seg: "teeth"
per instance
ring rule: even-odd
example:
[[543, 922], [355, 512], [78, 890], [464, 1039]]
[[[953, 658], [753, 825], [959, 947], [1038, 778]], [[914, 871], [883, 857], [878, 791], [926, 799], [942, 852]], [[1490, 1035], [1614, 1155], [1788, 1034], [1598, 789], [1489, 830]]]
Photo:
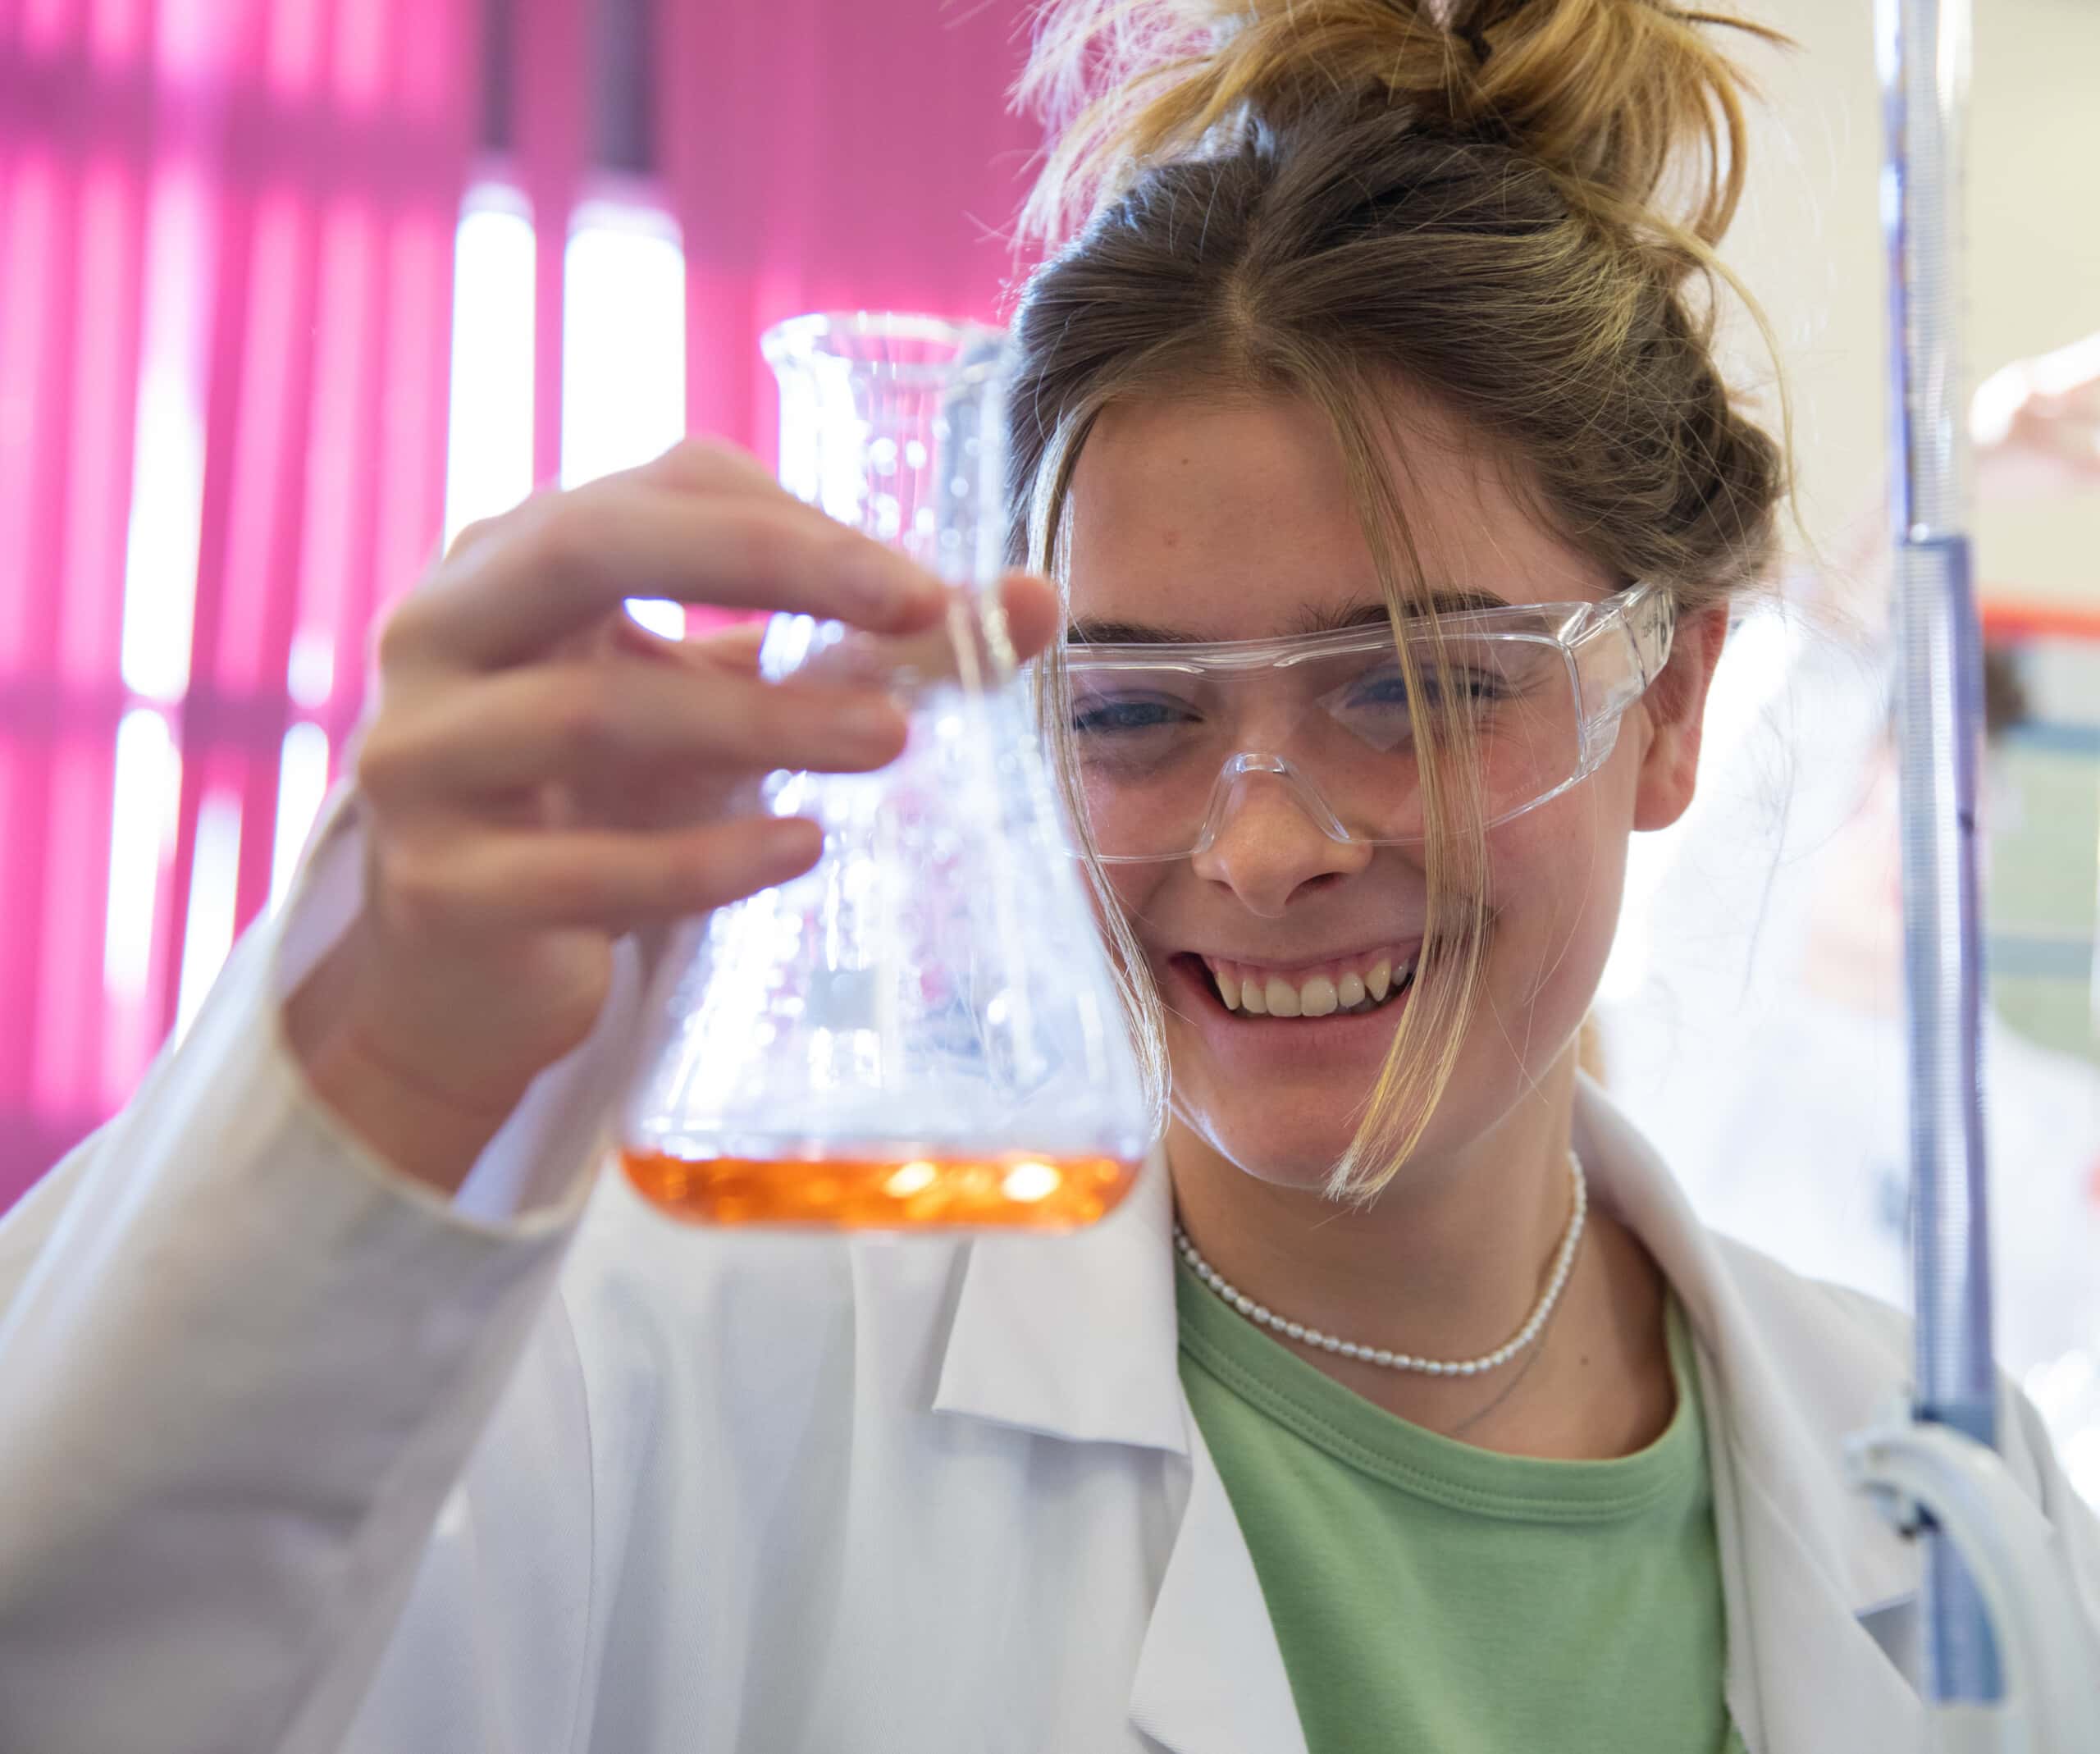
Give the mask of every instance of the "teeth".
[[1395, 968], [1390, 957], [1381, 957], [1366, 971], [1348, 970], [1335, 974], [1314, 974], [1296, 983], [1278, 975], [1241, 975], [1213, 966], [1211, 970], [1217, 992], [1228, 1010], [1258, 1016], [1317, 1018], [1340, 1012], [1358, 1013], [1372, 1008], [1406, 989], [1414, 972], [1412, 962], [1404, 962]]

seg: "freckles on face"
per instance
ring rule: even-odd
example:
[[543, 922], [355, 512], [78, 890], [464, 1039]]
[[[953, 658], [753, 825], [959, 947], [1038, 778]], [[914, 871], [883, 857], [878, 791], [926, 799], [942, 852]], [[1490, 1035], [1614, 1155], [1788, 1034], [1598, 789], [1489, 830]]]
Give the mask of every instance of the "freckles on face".
[[[1235, 794], [1229, 826], [1242, 857], [1108, 866], [1106, 876], [1168, 1002], [1166, 1026], [1177, 1113], [1235, 1162], [1269, 1179], [1317, 1180], [1347, 1146], [1385, 1060], [1392, 1027], [1344, 1030], [1333, 1019], [1267, 1024], [1276, 1054], [1239, 1053], [1233, 1021], [1201, 982], [1199, 953], [1282, 965], [1422, 935], [1428, 890], [1422, 847], [1345, 845], [1331, 840], [1293, 806], [1253, 792]], [[1295, 401], [1153, 401], [1108, 409], [1086, 441], [1073, 478], [1066, 555], [1071, 620], [1203, 640], [1264, 639], [1338, 623], [1385, 601], [1336, 443], [1323, 413]], [[1486, 881], [1492, 925], [1481, 994], [1446, 1104], [1481, 1108], [1454, 1124], [1475, 1126], [1529, 1085], [1579, 1024], [1608, 952], [1617, 905], [1632, 794], [1609, 765], [1590, 782], [1490, 833]], [[1595, 601], [1615, 587], [1605, 571], [1542, 529], [1462, 435], [1425, 409], [1395, 478], [1431, 587], [1509, 604]], [[1290, 1030], [1327, 1030], [1333, 1052], [1312, 1053]]]

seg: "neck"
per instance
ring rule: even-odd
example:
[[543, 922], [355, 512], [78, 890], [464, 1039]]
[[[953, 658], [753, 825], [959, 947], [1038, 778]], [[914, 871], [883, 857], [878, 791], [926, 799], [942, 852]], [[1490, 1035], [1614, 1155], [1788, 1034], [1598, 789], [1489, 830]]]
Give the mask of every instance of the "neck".
[[[1457, 1148], [1412, 1156], [1367, 1208], [1339, 1205], [1315, 1190], [1278, 1185], [1248, 1173], [1177, 1121], [1169, 1127], [1167, 1152], [1180, 1217], [1196, 1247], [1226, 1281], [1290, 1318], [1361, 1344], [1427, 1358], [1463, 1359], [1486, 1355], [1518, 1332], [1541, 1298], [1573, 1207], [1568, 1154], [1576, 1066], [1572, 1050], [1495, 1127]], [[1299, 1345], [1299, 1354], [1403, 1418], [1446, 1432], [1468, 1427], [1483, 1407], [1496, 1410], [1468, 1441], [1535, 1454], [1618, 1453], [1652, 1435], [1659, 1400], [1666, 1422], [1669, 1381], [1661, 1332], [1659, 1281], [1637, 1244], [1596, 1206], [1563, 1300], [1533, 1350], [1564, 1353], [1580, 1377], [1524, 1355], [1472, 1379], [1404, 1375]], [[1617, 1366], [1606, 1379], [1628, 1382], [1639, 1405], [1609, 1410], [1551, 1406], [1579, 1380], [1594, 1395], [1600, 1365]], [[1496, 1405], [1520, 1370], [1526, 1380]]]

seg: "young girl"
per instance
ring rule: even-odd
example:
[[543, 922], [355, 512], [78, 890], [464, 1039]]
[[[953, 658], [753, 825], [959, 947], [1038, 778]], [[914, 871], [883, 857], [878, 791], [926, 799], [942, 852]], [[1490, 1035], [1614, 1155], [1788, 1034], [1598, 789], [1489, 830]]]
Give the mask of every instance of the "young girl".
[[[1171, 1080], [1164, 1151], [1114, 1220], [1074, 1238], [942, 1243], [740, 1236], [666, 1226], [597, 1162], [658, 927], [806, 868], [815, 829], [733, 815], [726, 800], [751, 770], [879, 765], [904, 734], [888, 701], [819, 680], [760, 685], [741, 637], [669, 648], [622, 620], [627, 596], [815, 611], [906, 634], [938, 613], [933, 582], [782, 495], [752, 462], [705, 445], [477, 528], [391, 621], [355, 792], [321, 834], [282, 920], [250, 934], [183, 1048], [0, 1229], [0, 1746], [60, 1754], [215, 1749], [514, 1754], [930, 1750], [1870, 1751], [1920, 1745], [1909, 1641], [1919, 1555], [1842, 1478], [1842, 1441], [1900, 1402], [1910, 1343], [1901, 1317], [1713, 1239], [1575, 1063], [1576, 1038], [1613, 935], [1627, 838], [1685, 809], [1729, 602], [1770, 564], [1783, 460], [1716, 375], [1701, 299], [1742, 164], [1737, 84], [1705, 21], [1645, 0], [1081, 4], [1051, 15], [1034, 71], [1043, 89], [1087, 71], [1105, 93], [1053, 158], [1038, 217], [1105, 199], [1022, 302], [1012, 429], [1016, 555], [1057, 581], [1008, 585], [1016, 643], [1036, 651], [1120, 973]], [[2006, 1396], [2006, 1455], [2100, 1601], [2100, 1545], [2023, 1404]]]

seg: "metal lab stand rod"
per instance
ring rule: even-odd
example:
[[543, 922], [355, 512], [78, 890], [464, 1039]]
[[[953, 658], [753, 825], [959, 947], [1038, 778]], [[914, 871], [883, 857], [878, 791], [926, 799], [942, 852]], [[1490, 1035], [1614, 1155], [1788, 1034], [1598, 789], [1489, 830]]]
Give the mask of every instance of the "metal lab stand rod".
[[[1997, 1438], [1979, 1050], [1982, 995], [1975, 799], [1980, 714], [1980, 642], [1965, 520], [1965, 399], [1958, 338], [1962, 151], [1969, 75], [1968, 0], [1878, 0], [1877, 53], [1884, 102], [1885, 148], [1882, 203], [1888, 259], [1897, 687], [1917, 1343], [1915, 1416], [1994, 1448]], [[1928, 1525], [1925, 1611], [1927, 1697], [1936, 1702], [1993, 1701], [2002, 1695], [2002, 1667], [1981, 1594], [1952, 1542]]]

